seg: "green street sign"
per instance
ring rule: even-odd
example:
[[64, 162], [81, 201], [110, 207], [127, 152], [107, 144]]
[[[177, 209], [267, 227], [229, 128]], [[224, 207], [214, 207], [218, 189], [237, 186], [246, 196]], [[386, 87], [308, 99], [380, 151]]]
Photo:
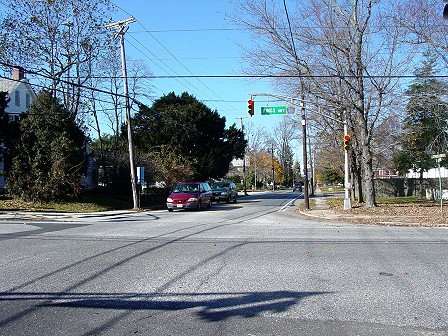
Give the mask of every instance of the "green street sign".
[[271, 115], [286, 114], [286, 106], [274, 106], [270, 107], [261, 107], [261, 115]]
[[261, 107], [261, 115], [278, 115], [295, 114], [296, 112], [295, 106], [273, 106], [271, 107]]

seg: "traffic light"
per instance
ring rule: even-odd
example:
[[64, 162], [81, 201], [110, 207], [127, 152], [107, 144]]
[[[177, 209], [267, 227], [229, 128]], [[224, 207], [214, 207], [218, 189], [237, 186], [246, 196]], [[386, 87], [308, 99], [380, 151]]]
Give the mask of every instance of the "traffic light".
[[350, 144], [350, 135], [346, 134], [344, 136], [344, 142], [343, 144], [344, 150], [348, 151]]
[[251, 117], [254, 115], [254, 101], [251, 99], [249, 99], [248, 102], [248, 112]]

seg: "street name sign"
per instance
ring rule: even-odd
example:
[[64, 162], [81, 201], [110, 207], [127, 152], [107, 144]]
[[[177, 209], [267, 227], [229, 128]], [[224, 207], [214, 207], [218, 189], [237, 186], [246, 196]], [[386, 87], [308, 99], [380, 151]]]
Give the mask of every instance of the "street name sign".
[[261, 115], [278, 115], [295, 114], [296, 112], [295, 106], [269, 106], [267, 107], [261, 107]]

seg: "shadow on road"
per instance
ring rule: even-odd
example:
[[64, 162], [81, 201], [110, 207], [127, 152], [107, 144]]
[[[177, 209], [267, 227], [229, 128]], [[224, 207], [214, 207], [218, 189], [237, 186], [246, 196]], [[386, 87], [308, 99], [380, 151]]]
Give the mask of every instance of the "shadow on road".
[[118, 293], [22, 293], [0, 293], [0, 301], [7, 301], [12, 300], [37, 301], [36, 305], [42, 307], [58, 307], [125, 310], [166, 310], [171, 311], [195, 308], [202, 308], [196, 313], [200, 318], [209, 321], [219, 321], [236, 316], [248, 318], [257, 316], [262, 313], [270, 311], [276, 313], [284, 312], [304, 298], [316, 295], [329, 294], [325, 292], [269, 291], [271, 292], [239, 292], [217, 293], [176, 293], [154, 294]]

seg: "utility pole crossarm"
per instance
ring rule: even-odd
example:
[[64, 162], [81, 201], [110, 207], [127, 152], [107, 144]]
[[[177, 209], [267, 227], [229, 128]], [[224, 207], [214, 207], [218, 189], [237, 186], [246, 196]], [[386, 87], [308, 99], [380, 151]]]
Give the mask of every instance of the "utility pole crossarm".
[[136, 22], [136, 19], [132, 17], [131, 18], [124, 20], [119, 21], [108, 24], [105, 27], [108, 29], [116, 28], [120, 28], [121, 27], [129, 24], [132, 23]]

